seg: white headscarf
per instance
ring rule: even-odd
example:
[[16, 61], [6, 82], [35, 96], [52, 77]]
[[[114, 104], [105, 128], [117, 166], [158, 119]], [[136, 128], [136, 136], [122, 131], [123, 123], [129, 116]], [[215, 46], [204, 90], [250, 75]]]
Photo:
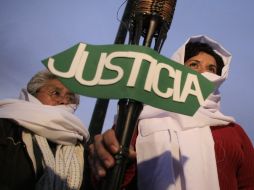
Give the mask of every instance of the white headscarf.
[[136, 144], [138, 168], [138, 184], [140, 189], [153, 190], [181, 190], [185, 189], [190, 190], [219, 190], [219, 185], [214, 148], [214, 143], [210, 128], [212, 126], [226, 125], [231, 122], [235, 122], [233, 118], [228, 116], [223, 115], [220, 111], [220, 94], [218, 88], [224, 82], [228, 75], [229, 65], [232, 56], [217, 42], [206, 36], [194, 36], [187, 40], [176, 52], [176, 53], [170, 58], [184, 65], [185, 45], [190, 41], [197, 41], [209, 44], [214, 50], [218, 54], [223, 58], [224, 65], [221, 76], [206, 72], [202, 74], [216, 85], [216, 91], [208, 97], [205, 102], [192, 117], [162, 110], [146, 105], [141, 113], [138, 127], [139, 133]]

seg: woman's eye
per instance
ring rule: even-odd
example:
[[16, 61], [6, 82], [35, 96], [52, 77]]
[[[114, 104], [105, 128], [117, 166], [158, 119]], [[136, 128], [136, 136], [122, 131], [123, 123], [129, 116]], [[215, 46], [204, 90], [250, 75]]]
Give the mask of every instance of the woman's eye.
[[54, 90], [50, 92], [52, 93], [51, 94], [54, 96], [60, 96], [61, 93], [58, 91]]
[[192, 63], [191, 64], [190, 62], [189, 67], [193, 68], [197, 68], [198, 66], [198, 64], [194, 62]]
[[73, 95], [69, 95], [68, 98], [69, 102], [74, 103], [75, 101], [75, 96]]
[[210, 69], [210, 72], [215, 73], [216, 75], [216, 73], [215, 69]]
[[209, 67], [209, 71], [216, 74], [216, 68], [214, 67]]

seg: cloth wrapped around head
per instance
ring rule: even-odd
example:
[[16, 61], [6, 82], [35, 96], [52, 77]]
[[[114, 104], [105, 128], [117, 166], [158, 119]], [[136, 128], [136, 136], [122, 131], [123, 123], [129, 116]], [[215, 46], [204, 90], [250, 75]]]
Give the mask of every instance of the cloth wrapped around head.
[[228, 75], [229, 65], [231, 58], [230, 53], [226, 50], [217, 42], [206, 36], [201, 35], [192, 37], [185, 42], [173, 55], [171, 59], [184, 65], [185, 55], [185, 47], [188, 42], [198, 42], [205, 43], [211, 46], [215, 53], [222, 57], [224, 64], [220, 76], [216, 74], [207, 72], [201, 74], [216, 85], [216, 90], [206, 99], [204, 103], [193, 116], [188, 116], [172, 112], [162, 110], [146, 105], [141, 113], [138, 128], [139, 132], [136, 144], [138, 168], [138, 184], [141, 189], [158, 189], [176, 190], [183, 189], [201, 189], [214, 190], [219, 189], [219, 185], [216, 164], [213, 138], [211, 133], [210, 126], [217, 126], [226, 125], [234, 120], [232, 117], [226, 116], [220, 112], [220, 94], [218, 88], [226, 79]]

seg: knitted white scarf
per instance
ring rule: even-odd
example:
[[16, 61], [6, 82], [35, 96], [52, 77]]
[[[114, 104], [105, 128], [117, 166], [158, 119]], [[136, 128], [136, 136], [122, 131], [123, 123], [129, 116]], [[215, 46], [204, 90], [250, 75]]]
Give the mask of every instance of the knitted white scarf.
[[[61, 106], [55, 106], [43, 105], [36, 98], [29, 94], [26, 90], [22, 90], [20, 98], [22, 100], [12, 99], [0, 100], [0, 117], [13, 119], [26, 129], [32, 132], [34, 135], [42, 153], [45, 166], [45, 171], [42, 177], [38, 183], [36, 189], [50, 190], [57, 189], [79, 189], [82, 183], [83, 171], [83, 148], [79, 141], [88, 140], [89, 134], [87, 130], [82, 123], [73, 113], [76, 105]], [[23, 139], [27, 146], [28, 152], [32, 160], [36, 170], [34, 155], [30, 155], [33, 151], [32, 144], [29, 135], [22, 134]], [[55, 157], [48, 144], [47, 139], [57, 144]]]
[[[234, 122], [234, 118], [223, 115], [219, 110], [220, 95], [217, 89], [213, 94], [211, 94], [199, 110], [191, 117], [171, 112], [165, 111], [148, 106], [144, 106], [144, 109], [141, 114], [138, 127], [139, 133], [136, 144], [138, 168], [138, 183], [139, 189], [154, 190], [213, 190], [219, 190], [219, 185], [214, 148], [214, 143], [210, 128], [210, 126], [226, 125], [230, 122]], [[228, 70], [229, 62], [231, 57], [229, 53], [216, 42], [205, 36], [197, 36], [190, 39], [192, 41], [208, 42], [223, 58], [225, 65], [222, 72], [222, 76], [218, 76], [210, 73], [203, 73], [203, 75], [213, 82], [218, 88], [228, 75]], [[178, 62], [183, 63], [185, 45], [188, 41], [176, 52], [172, 59]]]

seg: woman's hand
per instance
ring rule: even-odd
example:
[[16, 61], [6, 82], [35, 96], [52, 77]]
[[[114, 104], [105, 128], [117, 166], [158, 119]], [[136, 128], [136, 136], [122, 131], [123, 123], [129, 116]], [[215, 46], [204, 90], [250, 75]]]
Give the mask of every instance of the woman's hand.
[[[113, 156], [115, 154], [119, 151], [120, 146], [118, 141], [116, 137], [115, 131], [112, 129], [108, 130], [102, 134], [96, 135], [94, 138], [94, 143], [89, 146], [89, 158], [88, 156], [89, 163], [91, 167], [93, 175], [98, 179], [105, 176], [106, 174], [106, 170], [114, 166], [115, 162], [115, 160]], [[129, 158], [131, 159], [135, 159], [136, 157], [136, 152], [135, 152], [133, 147], [130, 147], [129, 152]]]

